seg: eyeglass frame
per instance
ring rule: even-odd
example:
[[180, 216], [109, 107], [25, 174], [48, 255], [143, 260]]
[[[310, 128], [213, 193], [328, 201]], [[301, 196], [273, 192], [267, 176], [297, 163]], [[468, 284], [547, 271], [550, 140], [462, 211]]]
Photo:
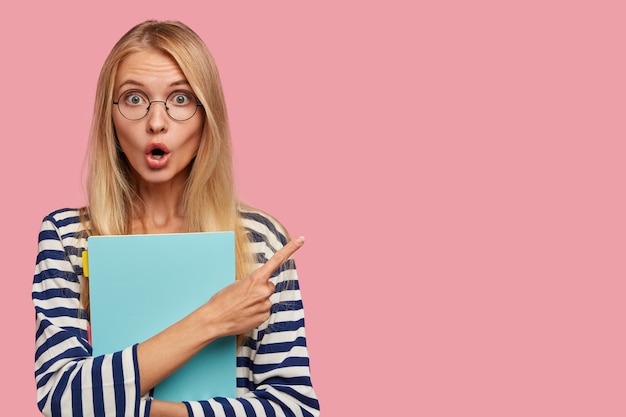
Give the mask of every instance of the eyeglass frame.
[[[204, 105], [202, 103], [198, 102], [197, 97], [191, 92], [187, 90], [177, 90], [173, 91], [167, 96], [165, 101], [161, 100], [150, 100], [148, 94], [141, 90], [133, 88], [121, 92], [117, 100], [118, 101], [112, 101], [112, 104], [117, 106], [119, 113], [126, 119], [130, 121], [138, 121], [144, 119], [148, 115], [152, 105], [155, 102], [163, 104], [165, 108], [166, 114], [173, 120], [182, 122], [191, 119], [197, 112], [198, 107], [202, 107]], [[178, 92], [182, 92], [190, 94], [196, 101], [196, 107], [193, 113], [188, 118], [184, 119], [177, 119], [172, 116], [169, 112], [169, 108], [167, 105], [167, 100], [173, 95]], [[125, 115], [121, 110], [119, 104], [120, 104], [120, 100], [124, 95], [131, 91], [136, 91], [146, 97], [148, 101], [148, 105], [145, 114], [141, 117], [136, 119], [132, 119]]]

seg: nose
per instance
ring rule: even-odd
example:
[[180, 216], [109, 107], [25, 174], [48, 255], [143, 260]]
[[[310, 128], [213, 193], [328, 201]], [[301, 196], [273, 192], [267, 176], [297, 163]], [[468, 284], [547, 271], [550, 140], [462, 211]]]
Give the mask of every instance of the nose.
[[[153, 133], [166, 131], [167, 129], [169, 118], [167, 112], [166, 101], [161, 101], [156, 100], [150, 102], [148, 109], [147, 122], [147, 127], [148, 131]], [[157, 105], [153, 106], [156, 102]], [[158, 105], [159, 103], [164, 106]]]

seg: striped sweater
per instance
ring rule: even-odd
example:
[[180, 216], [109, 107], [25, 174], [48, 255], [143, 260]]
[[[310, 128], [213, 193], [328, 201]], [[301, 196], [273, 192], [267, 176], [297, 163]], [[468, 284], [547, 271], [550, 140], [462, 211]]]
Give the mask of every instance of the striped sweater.
[[[93, 357], [87, 334], [89, 324], [79, 304], [82, 269], [81, 255], [87, 245], [86, 240], [78, 237], [83, 229], [76, 209], [61, 209], [44, 217], [39, 235], [39, 249], [36, 263], [32, 293], [36, 316], [35, 374], [38, 406], [44, 415], [58, 417], [100, 416], [105, 417], [149, 416], [151, 400], [148, 396], [141, 396], [139, 390], [139, 372], [135, 344], [115, 353]], [[271, 298], [273, 305], [269, 319], [249, 333], [237, 353], [237, 398], [215, 398], [185, 403], [190, 416], [319, 416], [319, 404], [311, 383], [308, 352], [306, 342], [302, 301], [294, 262], [290, 258], [270, 278], [275, 285], [275, 292]], [[259, 267], [286, 243], [286, 237], [279, 225], [260, 213], [242, 210], [241, 214]]]

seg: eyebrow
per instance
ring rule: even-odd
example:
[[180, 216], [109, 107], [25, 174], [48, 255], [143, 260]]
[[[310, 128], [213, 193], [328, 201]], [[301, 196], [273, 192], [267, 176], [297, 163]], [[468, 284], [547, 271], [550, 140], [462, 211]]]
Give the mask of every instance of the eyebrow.
[[[118, 88], [120, 91], [123, 87], [128, 86], [145, 87], [145, 84], [139, 81], [131, 79], [125, 81], [118, 86]], [[173, 87], [183, 85], [190, 87], [190, 86], [189, 82], [185, 79], [175, 81], [169, 84], [167, 87]]]

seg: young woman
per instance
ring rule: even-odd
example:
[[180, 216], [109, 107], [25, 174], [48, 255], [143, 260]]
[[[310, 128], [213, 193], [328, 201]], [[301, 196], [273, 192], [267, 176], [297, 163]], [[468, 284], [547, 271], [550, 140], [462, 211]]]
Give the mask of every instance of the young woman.
[[[80, 209], [61, 209], [47, 215], [42, 222], [32, 295], [37, 321], [35, 369], [38, 405], [46, 416], [319, 416], [319, 404], [311, 383], [302, 305], [294, 263], [290, 257], [304, 242], [303, 238], [288, 240], [286, 231], [270, 216], [241, 204], [233, 193], [232, 162], [227, 114], [217, 68], [204, 43], [190, 28], [179, 22], [146, 21], [134, 27], [117, 42], [104, 64], [98, 82], [93, 122], [89, 146], [88, 205]], [[81, 253], [87, 249], [88, 236], [103, 235], [195, 232], [200, 231], [235, 231], [237, 280], [210, 298], [205, 304], [180, 321], [150, 339], [111, 354], [93, 357], [89, 337], [89, 280], [83, 276]], [[149, 391], [210, 342], [227, 335], [238, 335], [237, 368], [237, 398], [216, 398], [178, 403], [162, 401], [149, 397]]]

